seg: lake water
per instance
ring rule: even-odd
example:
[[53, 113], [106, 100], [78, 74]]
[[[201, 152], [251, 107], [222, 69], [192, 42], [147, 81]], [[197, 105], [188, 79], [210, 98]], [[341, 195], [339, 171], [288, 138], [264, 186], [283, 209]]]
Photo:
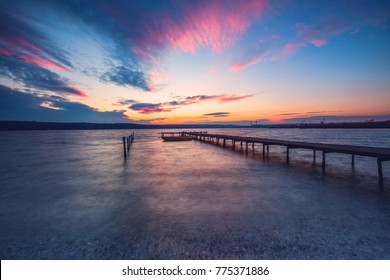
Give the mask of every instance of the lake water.
[[[327, 154], [326, 174], [321, 173], [321, 154], [314, 163], [311, 151], [290, 150], [290, 163], [286, 164], [286, 149], [270, 146], [270, 153], [263, 159], [260, 145], [255, 147], [255, 154], [218, 146], [196, 141], [182, 142], [163, 142], [155, 130], [135, 130], [135, 139], [127, 159], [123, 155], [122, 136], [128, 136], [133, 131], [117, 130], [99, 130], [95, 131], [34, 131], [0, 132], [0, 259], [390, 259], [390, 162], [383, 162], [384, 179], [383, 190], [378, 185], [376, 158], [355, 157], [355, 167], [351, 168], [351, 155]], [[361, 130], [349, 129], [208, 129], [209, 133], [215, 133], [301, 141], [360, 145], [390, 148], [390, 129]]]

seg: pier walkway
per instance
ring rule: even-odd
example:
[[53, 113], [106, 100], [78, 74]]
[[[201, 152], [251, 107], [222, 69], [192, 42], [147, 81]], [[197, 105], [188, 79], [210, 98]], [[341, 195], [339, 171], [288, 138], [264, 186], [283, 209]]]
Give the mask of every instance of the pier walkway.
[[289, 161], [289, 153], [290, 149], [308, 149], [313, 151], [313, 158], [315, 161], [316, 155], [316, 151], [322, 152], [322, 171], [325, 172], [326, 160], [326, 154], [331, 153], [339, 153], [352, 155], [352, 167], [354, 164], [355, 156], [373, 157], [377, 159], [378, 173], [380, 184], [383, 184], [383, 180], [382, 161], [390, 161], [390, 148], [367, 147], [350, 145], [328, 144], [305, 142], [280, 140], [251, 137], [234, 136], [230, 135], [212, 134], [205, 132], [191, 132], [183, 131], [181, 135], [189, 136], [197, 140], [216, 144], [225, 147], [228, 140], [235, 151], [236, 147], [236, 143], [239, 142], [242, 150], [245, 143], [245, 152], [248, 153], [248, 145], [251, 144], [253, 153], [254, 153], [255, 143], [262, 144], [262, 153], [265, 158], [266, 149], [269, 153], [269, 146], [274, 145], [286, 147], [286, 160]]

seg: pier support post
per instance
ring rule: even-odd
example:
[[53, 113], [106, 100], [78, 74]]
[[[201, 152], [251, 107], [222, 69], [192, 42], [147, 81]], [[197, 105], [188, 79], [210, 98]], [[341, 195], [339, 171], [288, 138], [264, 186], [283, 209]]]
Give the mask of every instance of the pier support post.
[[263, 142], [263, 152], [262, 153], [264, 159], [265, 156], [265, 144]]
[[380, 158], [377, 158], [378, 172], [379, 180], [379, 182], [382, 186], [383, 182], [383, 177], [382, 166], [382, 162]]
[[248, 142], [246, 142], [246, 155], [248, 155]]
[[352, 158], [351, 163], [353, 169], [354, 167], [355, 159], [355, 155], [353, 154], [352, 153]]
[[226, 139], [224, 137], [223, 142], [223, 147], [227, 146], [226, 145]]
[[290, 149], [287, 145], [287, 151], [286, 158], [288, 164], [289, 162], [289, 151]]
[[123, 141], [124, 156], [125, 158], [127, 156], [126, 149], [126, 137], [122, 137]]
[[326, 153], [324, 150], [322, 153], [322, 172], [325, 173], [325, 169], [326, 159]]
[[235, 150], [235, 140], [232, 140], [233, 150]]
[[269, 153], [269, 145], [267, 145], [267, 153]]
[[240, 145], [241, 151], [243, 147], [243, 142], [241, 140]]
[[313, 160], [315, 163], [316, 159], [316, 151], [314, 148], [313, 153]]

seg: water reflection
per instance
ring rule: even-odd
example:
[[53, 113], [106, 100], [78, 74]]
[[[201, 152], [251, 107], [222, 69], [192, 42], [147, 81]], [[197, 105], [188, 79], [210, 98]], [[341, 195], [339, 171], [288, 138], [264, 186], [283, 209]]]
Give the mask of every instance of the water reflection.
[[[136, 139], [126, 160], [123, 159], [121, 137], [127, 134], [122, 131], [96, 131], [20, 132], [0, 134], [0, 208], [1, 212], [0, 255], [1, 259], [18, 258], [22, 259], [37, 258], [106, 259], [195, 258], [199, 259], [230, 258], [258, 259], [389, 258], [390, 242], [387, 237], [390, 227], [390, 206], [388, 193], [378, 194], [375, 167], [372, 171], [371, 162], [358, 159], [355, 170], [351, 172], [350, 163], [343, 167], [343, 157], [330, 159], [328, 173], [323, 175], [318, 165], [312, 163], [312, 155], [294, 150], [288, 166], [282, 150], [272, 147], [269, 156], [265, 159], [258, 153], [246, 157], [245, 153], [198, 142], [163, 143], [154, 130], [144, 131], [136, 131]], [[327, 133], [296, 130], [244, 130], [230, 132], [239, 135], [249, 135], [272, 138], [283, 137], [298, 140], [314, 137], [331, 139]], [[351, 131], [347, 138], [341, 132], [338, 141], [345, 141], [352, 135], [360, 135], [359, 141], [364, 144], [374, 138], [379, 146], [387, 146], [388, 132], [376, 130], [364, 140], [364, 133]], [[390, 187], [385, 177], [385, 189]]]

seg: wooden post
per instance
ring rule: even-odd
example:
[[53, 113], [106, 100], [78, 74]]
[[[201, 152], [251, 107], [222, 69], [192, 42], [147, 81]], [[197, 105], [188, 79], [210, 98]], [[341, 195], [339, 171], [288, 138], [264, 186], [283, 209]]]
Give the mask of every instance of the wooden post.
[[263, 142], [263, 153], [262, 154], [264, 159], [265, 155], [265, 144]]
[[325, 157], [326, 154], [324, 150], [322, 153], [322, 172], [325, 173], [325, 169], [326, 159], [326, 155]]
[[248, 155], [248, 142], [246, 142], [246, 155]]
[[353, 155], [352, 153], [352, 158], [351, 163], [352, 167], [354, 167], [355, 157], [354, 153]]
[[316, 151], [314, 148], [313, 153], [313, 160], [315, 163], [316, 159]]
[[382, 166], [382, 162], [380, 158], [377, 158], [378, 172], [379, 180], [379, 182], [382, 186], [383, 182], [383, 177]]
[[287, 145], [287, 154], [286, 155], [287, 159], [287, 163], [289, 163], [289, 149], [290, 149]]
[[234, 151], [235, 149], [235, 140], [232, 140], [233, 148]]
[[128, 156], [127, 155], [126, 150], [126, 137], [123, 137], [123, 143], [124, 153], [124, 157]]
[[223, 141], [223, 147], [227, 146], [226, 145], [226, 138], [224, 138]]
[[243, 144], [242, 140], [240, 143], [240, 147], [242, 151]]
[[253, 141], [252, 146], [252, 153], [254, 154], [255, 153], [254, 146], [255, 143]]
[[267, 145], [267, 153], [269, 153], [269, 145]]

